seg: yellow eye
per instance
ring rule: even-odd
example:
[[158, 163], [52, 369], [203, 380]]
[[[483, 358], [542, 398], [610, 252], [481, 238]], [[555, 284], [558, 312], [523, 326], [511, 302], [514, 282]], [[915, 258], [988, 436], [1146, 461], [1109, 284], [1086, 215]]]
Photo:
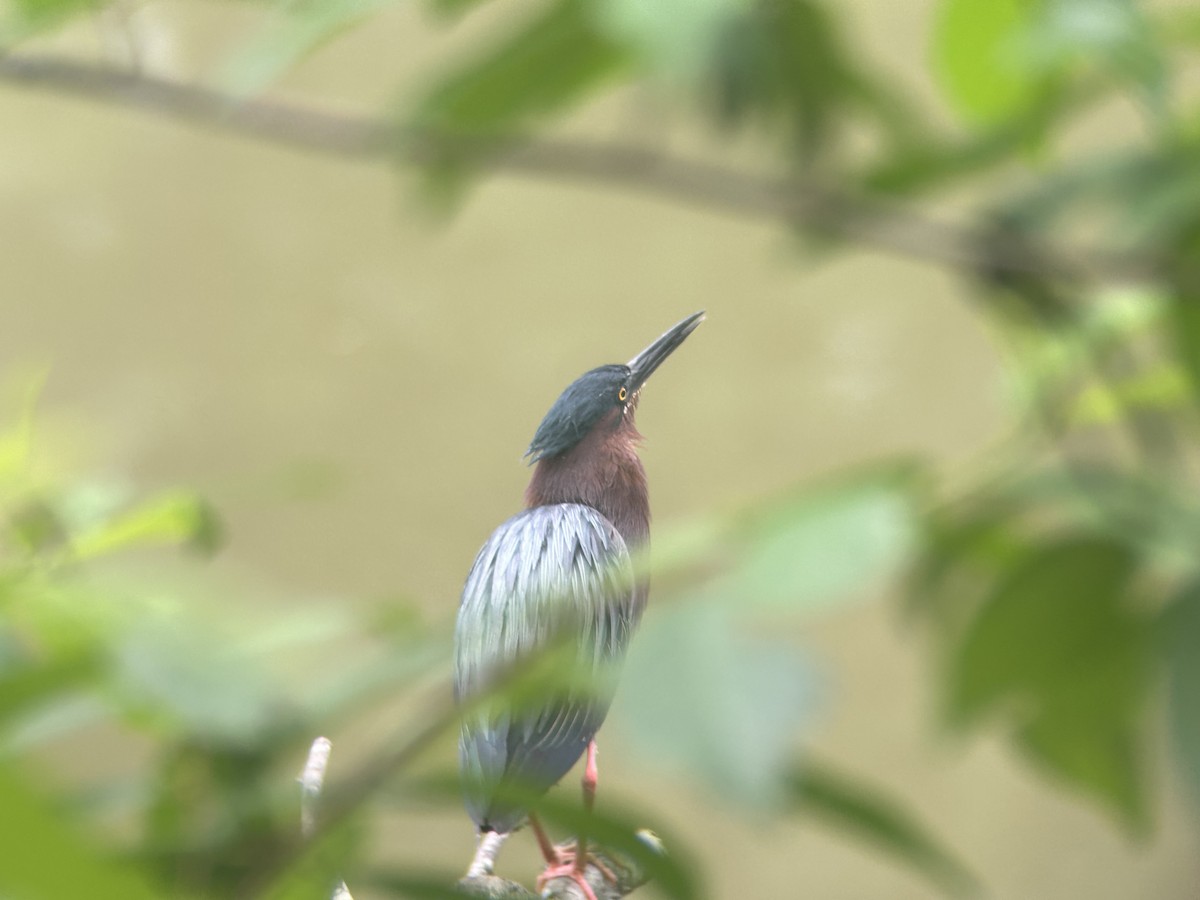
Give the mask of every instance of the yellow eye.
[[626, 401], [628, 394], [626, 387], [622, 386], [619, 390], [618, 395], [618, 401], [622, 402]]

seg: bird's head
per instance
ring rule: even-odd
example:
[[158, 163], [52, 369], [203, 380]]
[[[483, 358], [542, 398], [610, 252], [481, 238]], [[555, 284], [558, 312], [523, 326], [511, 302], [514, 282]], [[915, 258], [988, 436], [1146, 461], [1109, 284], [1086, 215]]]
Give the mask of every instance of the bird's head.
[[705, 318], [702, 311], [689, 316], [671, 328], [626, 364], [604, 365], [586, 372], [567, 387], [551, 407], [539, 426], [525, 455], [531, 463], [564, 453], [579, 443], [585, 436], [602, 423], [609, 423], [614, 427], [625, 421], [631, 421], [643, 386], [650, 376]]

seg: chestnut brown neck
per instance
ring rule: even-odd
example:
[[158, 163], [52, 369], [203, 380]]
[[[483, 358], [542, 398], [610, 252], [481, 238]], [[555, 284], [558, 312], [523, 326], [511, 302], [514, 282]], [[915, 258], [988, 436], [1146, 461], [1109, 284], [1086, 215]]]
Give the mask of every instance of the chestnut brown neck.
[[633, 424], [632, 416], [623, 415], [617, 420], [610, 418], [601, 422], [575, 446], [561, 454], [539, 460], [525, 494], [526, 506], [533, 507], [560, 503], [578, 503], [594, 507], [617, 528], [631, 551], [645, 543], [649, 536], [649, 513], [648, 488], [644, 468], [635, 450], [641, 438]]

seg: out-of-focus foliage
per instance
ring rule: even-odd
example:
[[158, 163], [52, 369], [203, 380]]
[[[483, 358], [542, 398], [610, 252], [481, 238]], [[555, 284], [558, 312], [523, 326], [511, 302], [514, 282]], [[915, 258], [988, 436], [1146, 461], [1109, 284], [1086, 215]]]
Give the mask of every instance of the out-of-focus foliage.
[[[833, 609], [894, 577], [916, 541], [917, 477], [905, 467], [883, 472], [869, 471], [701, 521], [659, 528], [651, 576], [656, 588], [656, 603], [632, 648], [622, 681], [629, 686], [613, 714], [614, 724], [645, 757], [680, 769], [728, 798], [760, 808], [779, 810], [787, 806], [787, 785], [794, 767], [793, 737], [816, 719], [822, 703], [821, 678], [815, 666], [786, 641], [766, 638], [743, 627], [774, 618], [797, 619]], [[678, 595], [667, 592], [676, 580], [682, 584]]]
[[1131, 0], [1052, 0], [1040, 3], [1023, 0], [991, 0], [985, 3], [953, 0], [941, 4], [935, 36], [935, 70], [948, 96], [963, 115], [977, 122], [995, 122], [1018, 115], [1045, 97], [1082, 78], [1104, 78], [1137, 91], [1140, 98], [1160, 112], [1165, 101], [1167, 67], [1163, 50], [1139, 4]]
[[[1188, 464], [1183, 443], [1195, 433], [1195, 409], [1177, 374], [1181, 368], [1161, 299], [1152, 293], [1120, 292], [1094, 298], [1070, 327], [1052, 332], [1015, 325], [1024, 360], [1022, 390], [1032, 410], [1067, 454], [1061, 461], [1031, 465], [1022, 456], [1005, 474], [930, 514], [927, 546], [910, 582], [910, 607], [928, 621], [941, 659], [946, 721], [957, 729], [972, 729], [997, 716], [1009, 722], [1014, 743], [1040, 767], [1107, 806], [1130, 832], [1145, 833], [1154, 822], [1156, 789], [1146, 757], [1152, 736], [1154, 695], [1163, 688], [1163, 666], [1178, 667], [1183, 644], [1198, 648], [1168, 623], [1188, 621], [1186, 585], [1195, 577], [1195, 543], [1200, 533], [1200, 509], [1177, 488]], [[1187, 680], [1172, 672], [1171, 705], [1179, 758], [1187, 777], [1195, 777], [1189, 749], [1198, 710], [1182, 698]], [[1086, 446], [1088, 459], [1075, 457]]]
[[[135, 504], [123, 493], [38, 473], [33, 411], [3, 438], [4, 557], [0, 558], [0, 737], [6, 750], [0, 788], [28, 826], [13, 835], [28, 866], [0, 865], [0, 887], [28, 896], [56, 896], [72, 876], [45, 861], [77, 858], [96, 895], [149, 896], [251, 894], [282, 898], [316, 896], [338, 876], [386, 885], [450, 884], [452, 872], [432, 877], [399, 865], [380, 871], [367, 865], [361, 809], [388, 781], [404, 780], [411, 758], [387, 747], [347, 797], [334, 796], [335, 815], [309, 846], [298, 842], [292, 774], [311, 736], [370, 704], [384, 690], [393, 700], [446, 657], [449, 630], [426, 631], [405, 615], [375, 658], [288, 681], [275, 666], [291, 650], [329, 654], [325, 645], [367, 626], [348, 621], [288, 610], [286, 622], [245, 618], [233, 607], [198, 606], [159, 588], [94, 578], [91, 567], [133, 553], [217, 550], [215, 513], [194, 495], [173, 490]], [[796, 776], [796, 735], [813, 716], [815, 683], [813, 669], [788, 642], [763, 640], [744, 629], [741, 598], [762, 599], [761, 609], [776, 615], [819, 609], [891, 574], [910, 548], [916, 526], [912, 479], [874, 472], [712, 519], [709, 526], [667, 529], [668, 552], [658, 567], [660, 614], [648, 625], [625, 675], [628, 731], [662, 767], [677, 766], [732, 801], [787, 813], [798, 790], [819, 793], [802, 811], [821, 810], [851, 837], [882, 847], [956, 894], [967, 882], [958, 863], [907, 818], [846, 775], [825, 775], [840, 787], [832, 792]], [[146, 762], [123, 784], [74, 787], [68, 826], [45, 799], [18, 779], [18, 766], [44, 746], [71, 742], [90, 728], [110, 729], [149, 751]], [[634, 856], [668, 897], [699, 897], [695, 875], [681, 865], [687, 849], [674, 839], [669, 857], [648, 849], [635, 835], [649, 817], [606, 810], [584, 817], [575, 804], [538, 800], [547, 823], [589, 833], [612, 849]], [[75, 832], [112, 815], [129, 822], [129, 838], [110, 848], [126, 861], [96, 855]], [[428, 778], [414, 775], [409, 788], [457, 806], [457, 790], [427, 791]], [[863, 550], [854, 569], [815, 562], [849, 553], [850, 544]], [[430, 724], [433, 735], [448, 730], [453, 716]], [[523, 683], [503, 686], [520, 703]]]
[[[268, 863], [295, 855], [292, 771], [316, 728], [347, 716], [383, 692], [396, 691], [446, 655], [444, 649], [426, 640], [416, 621], [366, 657], [310, 680], [284, 676], [288, 655], [313, 651], [361, 631], [363, 626], [321, 610], [289, 609], [287, 616], [249, 616], [228, 598], [213, 595], [197, 605], [194, 588], [181, 584], [178, 590], [95, 569], [140, 554], [217, 551], [220, 530], [215, 512], [187, 491], [169, 491], [137, 502], [125, 491], [53, 471], [38, 450], [32, 406], [16, 424], [0, 434], [0, 784], [6, 844], [11, 850], [0, 870], [0, 889], [15, 896], [178, 897], [228, 895], [244, 883], [268, 885], [277, 874]], [[118, 781], [79, 784], [53, 804], [20, 775], [46, 746], [83, 747], [97, 730], [117, 735], [142, 762]], [[101, 855], [86, 837], [102, 821], [118, 821], [126, 838]], [[361, 829], [352, 832], [355, 846], [361, 846]]]
[[470, 66], [445, 78], [423, 103], [418, 119], [427, 126], [452, 135], [506, 135], [540, 117], [563, 111], [608, 80], [610, 84], [626, 57], [624, 49], [599, 27], [587, 4], [561, 0], [550, 5], [509, 38], [491, 48]]
[[[1192, 10], [1161, 10], [1129, 0], [941, 0], [929, 24], [929, 69], [943, 96], [937, 105], [871, 64], [864, 40], [838, 4], [816, 0], [712, 0], [696, 3], [555, 0], [519, 10], [511, 26], [433, 72], [431, 85], [401, 85], [397, 130], [429, 140], [430, 173], [484, 177], [490, 155], [552, 127], [602, 92], [646, 84], [673, 114], [703, 121], [715, 138], [754, 136], [775, 155], [775, 168], [859, 201], [920, 203], [969, 186], [974, 259], [966, 287], [1008, 347], [1016, 429], [1003, 457], [973, 484], [928, 482], [920, 495], [903, 479], [857, 478], [759, 508], [685, 523], [659, 541], [656, 601], [629, 667], [625, 714], [648, 749], [737, 803], [824, 816], [959, 892], [970, 883], [952, 856], [889, 802], [838, 774], [806, 768], [798, 739], [820, 693], [811, 664], [789, 642], [760, 635], [908, 572], [906, 608], [928, 635], [945, 724], [963, 733], [999, 727], [1037, 771], [1096, 803], [1132, 834], [1153, 832], [1161, 788], [1146, 762], [1165, 703], [1173, 753], [1200, 806], [1200, 572], [1196, 445], [1200, 391], [1200, 99], [1182, 76], [1198, 65], [1200, 18]], [[218, 896], [244, 884], [290, 896], [314, 882], [294, 842], [288, 778], [319, 723], [360, 708], [383, 686], [400, 695], [448, 639], [448, 631], [395, 637], [407, 650], [303, 687], [273, 674], [271, 624], [224, 617], [155, 591], [94, 582], [90, 564], [165, 543], [214, 552], [220, 532], [213, 510], [185, 491], [140, 499], [37, 473], [29, 418], [0, 437], [0, 679], [0, 733], [8, 750], [0, 776], [4, 805], [28, 810], [30, 858], [86, 859], [96, 884], [137, 897], [145, 883]], [[14, 773], [17, 756], [99, 722], [150, 746], [137, 782], [68, 814], [84, 826], [114, 803], [137, 823], [118, 863], [97, 858]], [[258, 91], [307, 53], [390, 4], [361, 2], [280, 4], [264, 37], [242, 46], [227, 70], [240, 93]], [[0, 8], [0, 38], [8, 48], [104, 5], [73, 0], [16, 0]], [[355, 874], [362, 834], [347, 813], [315, 847], [319, 871]], [[1081, 141], [1076, 128], [1082, 115], [1125, 115], [1110, 139]], [[0, 890], [50, 893], [36, 872], [0, 865]], [[481, 0], [428, 0], [449, 29], [488, 5]], [[615, 842], [631, 839], [627, 822], [571, 820]], [[834, 208], [812, 226], [825, 236], [850, 233]], [[670, 896], [691, 896], [696, 887], [664, 870], [661, 883]], [[378, 880], [416, 890], [418, 876], [398, 869]], [[640, 685], [671, 684], [672, 703]]]
[[39, 33], [63, 24], [75, 16], [95, 11], [105, 5], [87, 0], [10, 0], [0, 7], [0, 40], [5, 44], [16, 43]]
[[1026, 751], [1067, 778], [1112, 804], [1132, 827], [1145, 827], [1147, 792], [1139, 759], [1139, 725], [1152, 669], [1149, 618], [1135, 607], [1130, 591], [1138, 560], [1128, 547], [1110, 538], [1073, 536], [1050, 542], [1038, 542], [1006, 569], [956, 642], [947, 675], [947, 716], [957, 727], [969, 727], [996, 709], [1009, 709], [1020, 722], [1015, 737]]
[[5, 890], [13, 896], [34, 897], [72, 896], [85, 889], [96, 898], [151, 900], [159, 896], [133, 867], [116, 861], [102, 858], [93, 845], [76, 832], [71, 822], [48, 807], [43, 796], [12, 766], [0, 763], [0, 800], [6, 813], [0, 820], [0, 836], [13, 851], [5, 860], [3, 878]]
[[1183, 771], [1190, 781], [1196, 803], [1200, 803], [1200, 711], [1200, 655], [1195, 651], [1200, 644], [1200, 599], [1196, 587], [1192, 584], [1176, 600], [1169, 615], [1164, 618], [1160, 639], [1165, 647], [1169, 686], [1168, 700], [1171, 724]]
[[280, 5], [279, 21], [248, 41], [241, 51], [233, 55], [224, 66], [224, 79], [238, 94], [248, 94], [261, 90], [298, 61], [342, 32], [366, 20], [372, 15], [396, 4], [400, 0], [297, 0]]
[[688, 603], [656, 616], [643, 628], [622, 679], [627, 686], [612, 725], [621, 728], [644, 759], [675, 765], [724, 794], [758, 806], [777, 807], [783, 803], [781, 781], [793, 755], [792, 738], [815, 715], [814, 673], [791, 645], [738, 634], [737, 616], [727, 608]]
[[880, 852], [891, 855], [920, 870], [951, 895], [974, 895], [977, 891], [976, 879], [898, 804], [876, 789], [869, 789], [814, 759], [806, 757], [801, 768], [789, 774], [787, 799], [799, 815], [819, 821], [830, 827], [847, 831], [875, 846]]

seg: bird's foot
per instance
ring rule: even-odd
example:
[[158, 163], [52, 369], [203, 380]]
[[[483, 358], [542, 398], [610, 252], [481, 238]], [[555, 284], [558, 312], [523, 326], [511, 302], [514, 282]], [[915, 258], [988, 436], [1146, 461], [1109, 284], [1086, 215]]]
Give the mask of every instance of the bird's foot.
[[565, 877], [570, 878], [578, 884], [588, 900], [596, 900], [595, 893], [586, 880], [584, 873], [588, 865], [595, 867], [606, 881], [614, 885], [618, 882], [617, 876], [608, 865], [591, 853], [585, 853], [585, 858], [581, 863], [577, 857], [577, 845], [573, 842], [554, 847], [556, 861], [548, 864], [535, 883], [539, 894], [543, 891], [545, 884], [554, 878]]
[[555, 864], [548, 865], [536, 880], [536, 887], [539, 895], [543, 893], [545, 884], [551, 880], [563, 877], [569, 878], [577, 883], [587, 900], [597, 900], [595, 893], [582, 872], [575, 865], [574, 858]]
[[[591, 852], [587, 852], [584, 862], [580, 867], [581, 869], [589, 865], [594, 866], [610, 884], [617, 884], [618, 880], [617, 876], [605, 862]], [[572, 865], [576, 863], [577, 844], [573, 841], [556, 845], [555, 850], [558, 865]]]

